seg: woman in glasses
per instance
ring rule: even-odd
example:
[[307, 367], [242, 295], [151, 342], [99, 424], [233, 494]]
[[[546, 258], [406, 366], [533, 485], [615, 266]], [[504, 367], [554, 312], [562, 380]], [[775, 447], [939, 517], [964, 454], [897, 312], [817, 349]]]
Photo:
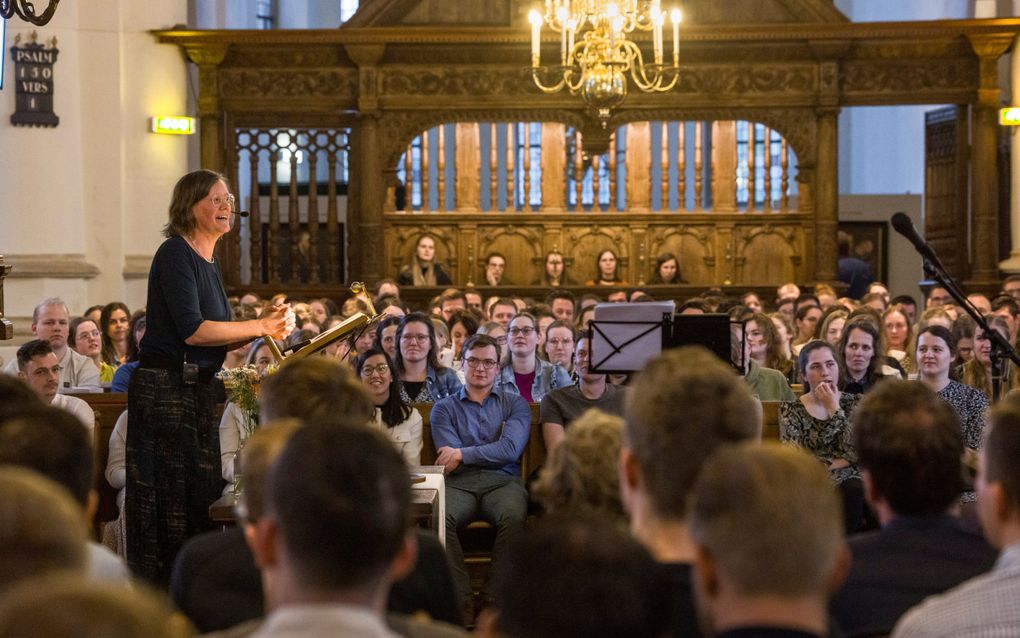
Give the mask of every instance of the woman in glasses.
[[102, 336], [96, 323], [86, 317], [77, 317], [70, 322], [68, 345], [76, 352], [91, 359], [100, 371], [100, 383], [105, 387], [111, 383], [116, 368], [102, 360], [101, 356], [102, 342]]
[[420, 456], [423, 444], [423, 425], [422, 418], [418, 411], [401, 398], [400, 385], [392, 359], [381, 348], [372, 348], [360, 354], [355, 361], [355, 369], [375, 406], [374, 418], [370, 425], [383, 431], [393, 443], [409, 465], [420, 465]]
[[510, 358], [509, 363], [502, 368], [496, 382], [501, 389], [521, 395], [528, 403], [540, 403], [543, 397], [552, 390], [571, 385], [570, 374], [560, 365], [551, 363], [538, 357], [537, 353], [538, 341], [537, 323], [534, 316], [526, 312], [518, 313], [510, 322], [508, 331]]
[[401, 384], [400, 390], [402, 399], [409, 403], [432, 403], [459, 391], [463, 385], [453, 369], [442, 366], [439, 361], [434, 325], [426, 315], [416, 312], [405, 316], [399, 323], [396, 333], [396, 351], [395, 364]]
[[216, 408], [225, 390], [217, 376], [228, 349], [263, 336], [282, 339], [292, 330], [294, 321], [288, 305], [270, 307], [257, 319], [232, 322], [232, 311], [222, 284], [222, 273], [214, 252], [217, 241], [231, 230], [234, 201], [224, 176], [209, 170], [197, 170], [182, 177], [174, 187], [164, 241], [154, 255], [148, 278], [146, 330], [140, 344], [139, 363], [130, 380], [126, 454], [127, 496], [125, 506], [128, 563], [134, 574], [154, 583], [166, 584], [179, 547], [189, 538], [215, 527], [208, 514], [209, 507], [221, 494], [219, 423]]

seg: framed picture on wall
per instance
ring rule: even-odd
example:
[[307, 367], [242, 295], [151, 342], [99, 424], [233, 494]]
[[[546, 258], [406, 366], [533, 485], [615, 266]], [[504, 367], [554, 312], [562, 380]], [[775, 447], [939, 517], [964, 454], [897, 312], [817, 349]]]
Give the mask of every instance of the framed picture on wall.
[[848, 242], [850, 246], [850, 255], [860, 259], [869, 265], [875, 280], [888, 283], [888, 222], [839, 222], [837, 243]]

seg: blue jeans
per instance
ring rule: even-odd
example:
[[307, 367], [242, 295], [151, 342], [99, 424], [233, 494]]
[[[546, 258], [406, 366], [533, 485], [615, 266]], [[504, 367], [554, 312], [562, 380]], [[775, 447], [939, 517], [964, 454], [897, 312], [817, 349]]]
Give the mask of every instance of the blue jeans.
[[457, 533], [479, 518], [497, 527], [493, 552], [493, 574], [497, 563], [507, 547], [523, 529], [527, 513], [527, 494], [519, 477], [494, 470], [466, 467], [446, 477], [446, 543], [459, 593], [465, 601], [471, 597], [470, 579], [465, 567], [463, 552]]

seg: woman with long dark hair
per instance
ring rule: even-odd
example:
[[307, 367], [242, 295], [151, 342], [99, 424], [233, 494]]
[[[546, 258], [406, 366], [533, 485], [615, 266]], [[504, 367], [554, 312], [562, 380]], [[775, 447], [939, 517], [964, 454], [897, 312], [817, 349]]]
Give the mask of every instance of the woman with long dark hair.
[[421, 313], [411, 313], [402, 319], [397, 329], [396, 336], [397, 349], [394, 361], [401, 384], [401, 396], [407, 403], [432, 403], [461, 390], [463, 386], [455, 371], [440, 364], [434, 326], [428, 317]]
[[622, 279], [619, 273], [619, 261], [615, 251], [608, 249], [600, 251], [595, 262], [594, 277], [587, 281], [585, 285], [592, 286], [625, 286], [629, 284]]
[[133, 354], [130, 350], [130, 338], [129, 334], [130, 312], [124, 303], [116, 301], [105, 305], [101, 311], [100, 328], [102, 335], [102, 346], [101, 357], [104, 362], [116, 368], [131, 359]]
[[667, 252], [657, 257], [654, 275], [649, 283], [655, 285], [674, 285], [687, 283], [682, 276], [679, 260], [673, 253]]
[[391, 358], [381, 348], [372, 348], [358, 356], [355, 362], [355, 370], [365, 387], [375, 406], [374, 420], [369, 424], [382, 430], [390, 439], [409, 465], [419, 465], [421, 452], [423, 445], [423, 422], [420, 413], [401, 398], [400, 383], [397, 377], [396, 368]]

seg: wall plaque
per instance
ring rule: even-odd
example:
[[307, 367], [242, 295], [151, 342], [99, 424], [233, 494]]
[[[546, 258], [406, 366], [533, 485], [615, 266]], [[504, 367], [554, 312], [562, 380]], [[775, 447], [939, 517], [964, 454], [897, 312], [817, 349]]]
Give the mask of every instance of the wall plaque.
[[37, 126], [54, 127], [59, 124], [59, 117], [53, 113], [53, 67], [58, 55], [55, 37], [51, 39], [48, 48], [37, 42], [37, 34], [34, 30], [30, 36], [30, 42], [20, 47], [21, 34], [16, 35], [14, 45], [10, 50], [15, 66], [14, 70], [16, 101], [16, 110], [11, 116], [11, 124], [18, 126]]

